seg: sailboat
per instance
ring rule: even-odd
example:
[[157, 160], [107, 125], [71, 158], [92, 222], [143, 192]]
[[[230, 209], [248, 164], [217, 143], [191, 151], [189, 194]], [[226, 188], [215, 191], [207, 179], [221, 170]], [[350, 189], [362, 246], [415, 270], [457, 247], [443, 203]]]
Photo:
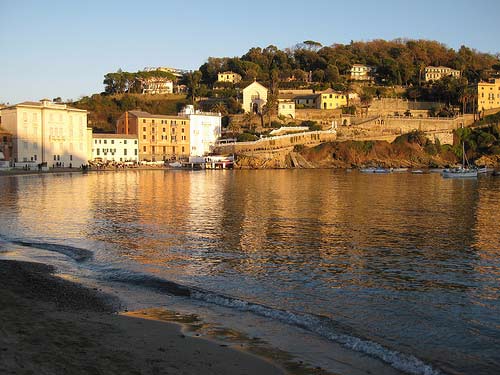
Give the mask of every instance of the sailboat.
[[470, 168], [465, 152], [465, 144], [466, 143], [462, 142], [463, 154], [462, 162], [462, 166], [458, 168], [446, 169], [441, 173], [444, 178], [478, 178], [478, 173], [477, 169]]

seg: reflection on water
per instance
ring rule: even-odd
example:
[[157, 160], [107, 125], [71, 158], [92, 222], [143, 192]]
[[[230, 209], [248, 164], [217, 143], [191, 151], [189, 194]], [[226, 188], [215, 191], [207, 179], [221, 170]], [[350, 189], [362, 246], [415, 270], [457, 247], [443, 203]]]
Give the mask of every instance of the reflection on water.
[[461, 373], [490, 373], [500, 365], [500, 295], [500, 235], [499, 224], [500, 179], [484, 178], [477, 180], [444, 180], [438, 175], [399, 174], [378, 176], [317, 170], [316, 171], [206, 171], [194, 172], [134, 171], [77, 175], [9, 177], [0, 179], [1, 236], [44, 240], [93, 249], [97, 261], [137, 269], [185, 284], [201, 287], [278, 308], [326, 316], [350, 333], [420, 357], [444, 369]]

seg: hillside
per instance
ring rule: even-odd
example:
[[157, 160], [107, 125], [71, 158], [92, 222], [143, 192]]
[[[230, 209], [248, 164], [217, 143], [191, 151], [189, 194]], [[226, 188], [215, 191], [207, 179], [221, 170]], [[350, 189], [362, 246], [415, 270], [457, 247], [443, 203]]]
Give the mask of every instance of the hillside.
[[468, 128], [458, 129], [455, 133], [455, 146], [441, 145], [438, 141], [432, 142], [423, 133], [416, 131], [401, 135], [391, 143], [384, 141], [359, 141], [327, 142], [314, 147], [303, 147], [296, 146], [295, 152], [291, 153], [285, 150], [270, 155], [269, 153], [246, 155], [237, 155], [237, 168], [259, 169], [290, 168], [295, 166], [290, 159], [297, 159], [297, 155], [300, 155], [298, 162], [303, 168], [346, 168], [379, 167], [396, 168], [400, 167], [419, 168], [442, 168], [461, 163], [462, 157], [462, 142], [464, 142], [468, 160], [479, 166], [500, 167], [500, 128], [496, 125], [488, 125], [482, 128], [472, 129]]
[[84, 97], [78, 101], [69, 104], [74, 107], [89, 111], [88, 116], [89, 124], [94, 130], [94, 132], [115, 132], [116, 121], [123, 112], [130, 110], [140, 110], [156, 114], [175, 115], [187, 102], [185, 95], [177, 95], [173, 94], [159, 95], [121, 94], [111, 95], [95, 94], [89, 97]]

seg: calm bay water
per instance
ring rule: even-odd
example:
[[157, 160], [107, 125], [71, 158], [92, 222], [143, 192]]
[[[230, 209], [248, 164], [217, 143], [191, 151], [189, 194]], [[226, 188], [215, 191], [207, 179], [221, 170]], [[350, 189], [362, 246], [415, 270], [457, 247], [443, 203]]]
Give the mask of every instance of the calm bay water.
[[[92, 251], [92, 260], [78, 263], [80, 268], [91, 267], [103, 277], [117, 278], [117, 270], [136, 272], [190, 287], [201, 300], [246, 310], [305, 328], [313, 335], [319, 335], [382, 359], [397, 368], [416, 373], [496, 374], [500, 365], [500, 178], [487, 177], [476, 180], [444, 180], [438, 174], [420, 175], [402, 174], [372, 175], [315, 170], [279, 170], [275, 171], [137, 171], [60, 175], [0, 177], [0, 237], [7, 241], [36, 242], [42, 248], [65, 252]], [[409, 356], [419, 360], [406, 365]], [[391, 353], [402, 354], [394, 360]]]

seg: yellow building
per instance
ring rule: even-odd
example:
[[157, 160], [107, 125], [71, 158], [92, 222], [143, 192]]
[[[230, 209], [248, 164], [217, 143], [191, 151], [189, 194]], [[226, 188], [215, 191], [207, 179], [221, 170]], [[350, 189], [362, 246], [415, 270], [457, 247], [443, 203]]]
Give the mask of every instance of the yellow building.
[[334, 109], [342, 107], [347, 106], [347, 95], [332, 89], [329, 89], [318, 93], [319, 97], [316, 100], [316, 108], [321, 109]]
[[227, 72], [218, 73], [218, 82], [222, 82], [237, 83], [241, 81], [242, 79], [241, 75], [238, 74], [231, 71], [225, 71]]
[[139, 150], [139, 161], [156, 161], [188, 158], [190, 153], [190, 122], [189, 117], [180, 116], [154, 115], [147, 112], [139, 111], [128, 111], [121, 115], [117, 122], [117, 134], [132, 134], [137, 135]]
[[293, 99], [296, 105], [302, 108], [308, 108], [323, 109], [328, 110], [335, 109], [347, 106], [347, 95], [332, 89], [326, 89], [328, 90], [318, 92], [311, 94], [299, 95], [295, 95]]
[[459, 78], [461, 74], [459, 70], [457, 70], [447, 67], [441, 66], [437, 67], [431, 66], [427, 66], [425, 69], [425, 81], [427, 82], [432, 81], [436, 81], [446, 76], [452, 76], [456, 78]]
[[478, 109], [481, 111], [490, 109], [495, 108], [500, 108], [500, 79], [496, 78], [497, 79], [490, 79], [489, 82], [478, 82]]

